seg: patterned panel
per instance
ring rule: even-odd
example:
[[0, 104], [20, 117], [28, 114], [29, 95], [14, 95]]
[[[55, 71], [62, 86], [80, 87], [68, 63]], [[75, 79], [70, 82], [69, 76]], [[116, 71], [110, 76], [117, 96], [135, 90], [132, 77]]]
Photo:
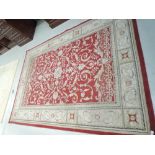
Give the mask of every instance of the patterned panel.
[[138, 55], [137, 53], [132, 24], [132, 21], [128, 20], [90, 20], [72, 29], [67, 31], [60, 35], [28, 51], [26, 56], [24, 68], [21, 76], [21, 80], [19, 84], [20, 90], [17, 94], [14, 108], [10, 122], [36, 124], [48, 126], [64, 127], [78, 129], [95, 131], [134, 134], [148, 134], [150, 131], [150, 127], [148, 119], [148, 115], [143, 86]]
[[143, 121], [142, 111], [138, 109], [125, 109], [124, 111], [125, 125], [126, 128], [130, 128], [134, 129], [132, 128], [139, 129], [144, 129], [144, 121], [143, 123], [144, 119]]
[[[111, 103], [115, 102], [115, 91], [114, 93], [115, 81], [112, 65], [112, 57], [110, 43], [110, 36], [111, 32], [109, 27], [106, 28], [101, 30], [98, 33], [94, 33], [86, 37], [79, 39], [59, 48], [55, 51], [50, 52], [43, 54], [39, 56], [35, 59], [32, 67], [33, 69], [31, 72], [30, 77], [28, 81], [28, 85], [27, 90], [25, 93], [24, 105], [39, 105], [46, 104], [50, 105], [64, 104], [77, 104], [90, 102]], [[101, 42], [97, 45], [96, 44], [97, 42]]]
[[117, 42], [117, 46], [118, 50], [124, 49], [130, 47], [131, 43], [129, 31], [128, 26], [128, 21], [126, 20], [117, 20], [116, 23], [116, 30]]
[[121, 82], [122, 90], [122, 100], [125, 106], [130, 107], [135, 107], [140, 106], [139, 95], [138, 83], [136, 77], [135, 67], [133, 63], [125, 63], [120, 66], [121, 74], [121, 78], [122, 84]]

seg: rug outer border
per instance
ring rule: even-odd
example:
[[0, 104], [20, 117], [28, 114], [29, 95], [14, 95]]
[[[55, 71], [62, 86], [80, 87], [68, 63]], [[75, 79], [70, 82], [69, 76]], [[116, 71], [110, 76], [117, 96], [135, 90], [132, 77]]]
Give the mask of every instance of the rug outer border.
[[[138, 30], [137, 21], [136, 19], [132, 19], [132, 23], [134, 32], [134, 37], [136, 42], [136, 46], [140, 62], [140, 67], [141, 69], [143, 82], [145, 95], [146, 99], [146, 103], [148, 111], [149, 118], [150, 124], [150, 129], [154, 131], [155, 133], [155, 119], [153, 106], [151, 96], [148, 80], [148, 78], [146, 70], [145, 64], [142, 47], [141, 44]], [[91, 134], [106, 135], [128, 135], [130, 134], [123, 133], [100, 131], [95, 131], [84, 129], [79, 129], [62, 127], [50, 126], [49, 125], [33, 124], [23, 123], [19, 122], [11, 121], [11, 116], [14, 108], [14, 104], [13, 103], [13, 107], [11, 113], [10, 118], [8, 123], [10, 124], [14, 124], [28, 126], [45, 128], [52, 129], [70, 131], [75, 132], [79, 132]], [[20, 76], [19, 82], [21, 82], [20, 81], [24, 66], [26, 57], [29, 51], [37, 47], [54, 38], [61, 35], [66, 32], [83, 24], [90, 20], [92, 19], [90, 19], [70, 28], [55, 36], [41, 43], [26, 51], [24, 62], [22, 68], [22, 70]], [[17, 94], [19, 87], [19, 83], [18, 85], [17, 90], [16, 94]], [[15, 96], [14, 102], [15, 103], [16, 98]]]

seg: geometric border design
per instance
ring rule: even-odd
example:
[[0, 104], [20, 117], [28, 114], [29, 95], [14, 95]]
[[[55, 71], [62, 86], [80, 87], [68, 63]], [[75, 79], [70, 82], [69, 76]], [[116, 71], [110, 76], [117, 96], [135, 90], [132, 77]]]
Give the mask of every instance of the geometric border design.
[[[139, 86], [143, 88], [136, 88], [140, 89], [140, 96], [142, 96], [141, 101], [142, 105], [142, 112], [138, 106], [133, 108], [129, 103], [128, 96], [126, 96], [125, 104], [122, 102], [121, 106], [123, 111], [119, 110], [120, 106], [113, 111], [117, 112], [118, 119], [115, 118], [112, 124], [119, 122], [120, 117], [124, 119], [124, 127], [120, 128], [121, 124], [118, 126], [117, 124], [115, 127], [109, 126], [109, 129], [103, 126], [100, 128], [96, 128], [94, 124], [91, 125], [92, 129], [90, 131], [90, 126], [84, 123], [82, 128], [78, 128], [78, 126], [74, 125], [74, 122], [69, 122], [73, 124], [69, 126], [56, 124], [58, 123], [50, 124], [49, 122], [45, 123], [45, 117], [44, 119], [44, 123], [41, 122], [40, 114], [41, 115], [48, 117], [47, 113], [51, 113], [47, 109], [43, 110], [35, 109], [35, 121], [29, 121], [29, 117], [34, 116], [33, 110], [36, 107], [31, 107], [29, 110], [29, 107], [16, 106], [16, 101], [10, 118], [10, 123], [21, 124], [25, 125], [42, 127], [49, 128], [59, 129], [73, 131], [92, 133], [101, 134], [150, 134], [150, 126], [152, 130], [155, 130], [154, 123], [154, 118], [153, 107], [152, 107], [150, 94], [148, 84], [146, 73], [143, 56], [140, 44], [136, 22], [135, 20], [128, 20], [127, 23], [129, 23], [129, 31], [127, 35], [125, 29], [124, 31], [124, 26], [120, 26], [123, 20], [111, 20], [107, 22], [109, 25], [110, 21], [114, 26], [113, 28], [117, 27], [117, 23], [119, 23], [116, 31], [114, 31], [115, 35], [117, 36], [117, 40], [113, 41], [112, 43], [119, 42], [114, 46], [115, 50], [119, 50], [118, 53], [125, 54], [122, 47], [125, 45], [129, 45], [128, 41], [130, 35], [132, 42], [133, 53], [134, 51], [136, 60], [137, 58], [136, 65], [138, 70], [138, 74], [140, 82]], [[27, 50], [26, 58], [29, 54], [32, 57], [35, 50], [37, 55], [39, 53], [38, 48], [43, 53], [45, 47], [45, 52], [47, 51], [46, 42], [50, 47], [50, 39], [42, 44], [28, 51]], [[70, 113], [73, 113], [78, 116], [78, 121], [84, 122], [83, 118], [85, 117], [82, 112], [74, 110], [67, 111], [66, 118], [67, 120]], [[80, 26], [88, 23], [102, 21], [106, 23], [106, 20], [90, 20], [79, 25], [71, 29], [64, 32], [65, 34], [71, 32], [72, 29], [77, 30]], [[109, 112], [105, 107], [96, 113], [104, 113], [111, 118], [114, 116], [108, 114], [113, 114], [112, 108]], [[85, 112], [87, 120], [91, 119], [90, 118], [89, 111], [90, 111], [92, 117], [96, 117], [95, 108], [91, 112], [89, 108]], [[23, 72], [25, 72], [25, 68], [22, 72], [19, 84], [17, 89], [21, 88], [23, 83], [25, 82], [22, 77]], [[129, 65], [124, 65], [124, 69], [123, 67], [120, 69], [121, 73], [120, 77], [123, 78], [123, 73], [124, 70], [128, 69]], [[123, 33], [126, 38], [122, 38], [118, 35]], [[61, 37], [61, 34], [53, 38]], [[27, 59], [25, 58], [24, 64], [26, 64]], [[130, 96], [135, 93], [130, 93], [129, 98], [130, 100]], [[130, 69], [135, 67], [131, 65]], [[118, 59], [119, 61], [120, 57], [118, 54]], [[150, 120], [148, 121], [148, 114]], [[134, 124], [138, 121], [137, 125]], [[53, 43], [51, 43], [51, 44], [53, 48]], [[60, 112], [58, 115], [61, 116]], [[35, 58], [37, 56], [34, 54]], [[128, 93], [126, 91], [125, 95]], [[120, 115], [125, 115], [121, 117]], [[98, 127], [101, 122], [99, 122]], [[145, 123], [143, 127], [143, 122]], [[138, 103], [138, 100], [135, 102]], [[20, 108], [20, 111], [17, 109]], [[38, 122], [37, 117], [39, 120]], [[123, 21], [126, 22], [126, 20]], [[136, 79], [133, 80], [136, 81]], [[143, 85], [144, 82], [144, 87]], [[121, 97], [122, 99], [122, 94]]]

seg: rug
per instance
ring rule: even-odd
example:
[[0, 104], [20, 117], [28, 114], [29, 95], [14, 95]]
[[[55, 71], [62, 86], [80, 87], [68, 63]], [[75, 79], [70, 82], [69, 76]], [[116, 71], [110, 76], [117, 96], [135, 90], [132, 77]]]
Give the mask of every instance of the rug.
[[2, 122], [5, 111], [9, 97], [11, 90], [12, 85], [16, 71], [17, 66], [18, 62], [18, 60], [15, 60], [9, 63], [4, 65], [0, 65], [0, 122]]
[[151, 125], [154, 120], [152, 104], [148, 88], [147, 78], [143, 76], [146, 74], [141, 50], [135, 39], [138, 37], [136, 26], [132, 20], [89, 20], [37, 46], [32, 49], [28, 50], [26, 56], [19, 84], [15, 101], [10, 120], [11, 123], [65, 130], [91, 133], [102, 134], [150, 134], [150, 130], [154, 127]]

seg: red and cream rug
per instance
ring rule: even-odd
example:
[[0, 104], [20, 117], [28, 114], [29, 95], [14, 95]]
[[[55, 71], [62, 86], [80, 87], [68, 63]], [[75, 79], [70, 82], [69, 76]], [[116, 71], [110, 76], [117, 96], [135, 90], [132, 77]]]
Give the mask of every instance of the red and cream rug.
[[28, 50], [25, 60], [11, 117], [9, 122], [26, 125], [74, 131], [101, 134], [150, 134], [150, 130], [154, 128], [154, 115], [149, 91], [144, 62], [141, 49], [136, 25], [136, 21], [128, 20], [89, 20], [43, 43], [32, 49]]

